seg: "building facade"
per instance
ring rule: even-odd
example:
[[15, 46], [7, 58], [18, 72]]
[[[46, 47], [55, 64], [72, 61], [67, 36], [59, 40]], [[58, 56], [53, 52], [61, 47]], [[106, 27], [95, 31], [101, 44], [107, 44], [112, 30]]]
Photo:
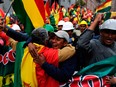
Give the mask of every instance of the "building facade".
[[59, 4], [63, 6], [67, 9], [73, 4], [75, 4], [77, 0], [59, 0]]
[[95, 11], [96, 7], [100, 5], [101, 1], [99, 0], [84, 0], [86, 4], [86, 7], [91, 10], [94, 11]]

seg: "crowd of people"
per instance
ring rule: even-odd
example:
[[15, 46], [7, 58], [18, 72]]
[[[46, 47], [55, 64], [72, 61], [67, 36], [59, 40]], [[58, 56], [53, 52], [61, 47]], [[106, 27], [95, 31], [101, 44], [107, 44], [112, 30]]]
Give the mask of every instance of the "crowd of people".
[[[59, 21], [57, 25], [56, 24], [57, 29], [53, 29], [55, 28], [49, 23], [47, 18], [44, 26], [33, 30], [31, 35], [28, 35], [24, 30], [24, 25], [20, 23], [21, 22], [17, 19], [10, 21], [8, 25], [4, 22], [2, 16], [0, 19], [0, 54], [5, 56], [6, 57], [7, 55], [4, 55], [10, 50], [8, 49], [12, 49], [14, 60], [9, 55], [9, 59], [5, 58], [1, 59], [0, 57], [0, 67], [1, 65], [0, 72], [0, 86], [7, 85], [7, 77], [11, 79], [15, 87], [19, 87], [15, 85], [17, 85], [18, 84], [31, 87], [55, 87], [53, 86], [59, 87], [61, 84], [66, 83], [71, 79], [75, 71], [78, 71], [89, 65], [106, 59], [112, 56], [116, 55], [116, 19], [109, 19], [103, 22], [103, 15], [104, 14], [100, 13], [95, 16], [94, 20], [92, 20], [89, 24], [86, 19], [85, 21], [84, 19], [79, 23], [69, 17], [65, 17], [61, 20]], [[106, 78], [107, 84], [116, 84], [116, 80], [115, 76], [108, 76], [110, 77]], [[21, 52], [23, 51], [17, 48], [17, 44], [22, 42], [24, 43], [22, 47], [23, 49], [24, 47], [24, 56], [23, 56], [17, 52], [20, 50]], [[15, 65], [18, 64], [19, 60], [21, 60], [18, 67]], [[18, 81], [15, 77], [19, 77]], [[97, 33], [96, 35], [96, 31], [98, 31]], [[21, 81], [19, 81], [20, 78]]]

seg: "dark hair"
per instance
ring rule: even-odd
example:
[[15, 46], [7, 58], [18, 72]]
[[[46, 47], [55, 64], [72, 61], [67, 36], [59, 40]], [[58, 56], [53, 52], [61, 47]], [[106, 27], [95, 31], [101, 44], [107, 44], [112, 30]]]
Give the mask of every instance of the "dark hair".
[[33, 42], [40, 44], [45, 45], [45, 41], [48, 40], [49, 36], [48, 35], [48, 31], [47, 31], [43, 28], [36, 28], [38, 29], [34, 29], [32, 32], [32, 36], [31, 34], [32, 39], [32, 43]]

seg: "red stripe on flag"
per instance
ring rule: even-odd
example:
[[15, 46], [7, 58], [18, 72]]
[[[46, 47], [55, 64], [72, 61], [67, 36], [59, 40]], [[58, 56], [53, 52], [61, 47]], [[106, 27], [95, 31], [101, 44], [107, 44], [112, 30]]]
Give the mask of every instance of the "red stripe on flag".
[[49, 17], [50, 15], [50, 7], [49, 0], [48, 0], [45, 5], [45, 9], [48, 15]]
[[113, 0], [106, 0], [104, 3], [97, 7], [97, 9], [101, 8], [102, 7], [106, 4], [112, 1]]
[[44, 4], [43, 0], [35, 0], [36, 6], [37, 4], [38, 10], [39, 10], [42, 17], [45, 23], [45, 13]]

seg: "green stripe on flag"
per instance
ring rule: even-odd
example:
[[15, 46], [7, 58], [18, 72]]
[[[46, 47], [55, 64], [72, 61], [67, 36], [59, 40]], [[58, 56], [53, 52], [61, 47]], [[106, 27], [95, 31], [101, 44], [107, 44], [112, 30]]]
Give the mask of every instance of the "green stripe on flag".
[[104, 21], [108, 20], [108, 18], [109, 20], [111, 16], [111, 12], [107, 12], [105, 15]]
[[109, 6], [107, 7], [97, 11], [98, 12], [106, 12], [110, 11], [111, 7], [112, 6]]
[[114, 75], [116, 72], [116, 56], [112, 56], [112, 57], [106, 59], [96, 63], [90, 65], [86, 67], [80, 71], [76, 74], [77, 76], [82, 75], [96, 75], [100, 77], [102, 77], [108, 75]]
[[24, 24], [25, 28], [25, 32], [29, 34], [30, 35], [32, 30], [34, 29], [34, 28], [31, 21], [30, 20], [25, 10], [23, 5], [22, 0], [14, 0], [13, 4], [12, 5], [14, 10], [20, 21]]
[[17, 50], [16, 50], [16, 54], [15, 67], [14, 80], [14, 87], [22, 87], [22, 86], [21, 75], [20, 77], [21, 73], [21, 70], [20, 72], [21, 68], [21, 66], [20, 68], [22, 59], [24, 53], [24, 49], [23, 46], [25, 42], [18, 42], [17, 45], [16, 49], [19, 49]]
[[55, 16], [51, 14], [50, 17], [50, 23], [54, 28], [55, 32], [57, 30], [56, 26], [56, 22], [54, 17]]

